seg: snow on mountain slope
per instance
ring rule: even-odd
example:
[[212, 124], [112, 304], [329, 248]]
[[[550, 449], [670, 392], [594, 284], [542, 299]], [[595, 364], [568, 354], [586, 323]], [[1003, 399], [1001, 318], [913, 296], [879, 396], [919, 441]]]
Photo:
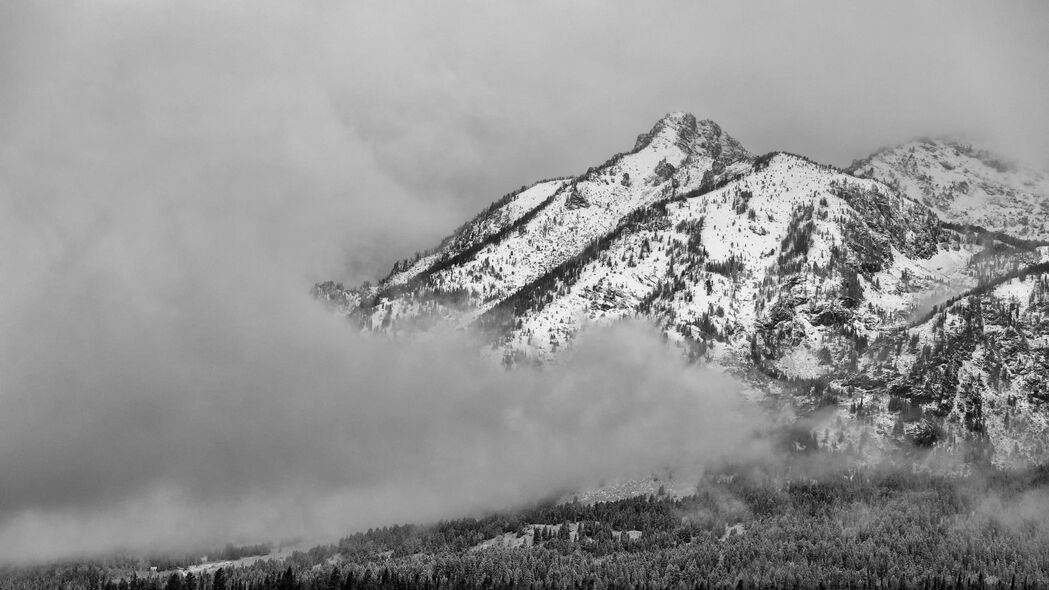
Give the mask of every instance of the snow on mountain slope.
[[891, 425], [892, 430], [927, 447], [937, 443], [949, 448], [966, 442], [966, 452], [975, 458], [1006, 466], [1043, 462], [1049, 439], [1049, 417], [1045, 406], [1049, 398], [1049, 251], [1045, 248], [1031, 259], [1041, 261], [1009, 276], [979, 287], [950, 301], [910, 328], [883, 338], [863, 361], [862, 371], [871, 380], [863, 385], [866, 389], [890, 394], [860, 410], [863, 415], [880, 414], [882, 423]]
[[539, 182], [508, 195], [459, 229], [445, 240], [434, 250], [413, 261], [403, 261], [397, 264], [394, 270], [384, 282], [385, 286], [403, 285], [411, 279], [432, 268], [434, 264], [452, 257], [470, 248], [499, 233], [542, 205], [562, 188], [568, 179], [554, 179]]
[[[401, 287], [440, 264], [447, 264], [465, 256], [482, 244], [522, 221], [535, 212], [557, 193], [568, 180], [559, 178], [540, 181], [504, 196], [447, 237], [435, 248], [424, 253], [417, 253], [415, 257], [397, 262], [390, 274], [381, 283], [382, 288]], [[368, 285], [358, 289], [347, 289], [340, 284], [330, 281], [316, 285], [313, 294], [338, 309], [348, 312], [358, 308], [362, 298], [373, 297], [377, 291]]]
[[[934, 216], [924, 206], [890, 194], [876, 182], [859, 179], [789, 154], [776, 154], [747, 174], [715, 190], [673, 199], [630, 225], [598, 252], [559, 270], [502, 302], [497, 310], [513, 322], [504, 326], [506, 352], [513, 358], [532, 356], [550, 359], [586, 324], [605, 323], [641, 313], [660, 321], [672, 339], [706, 354], [711, 347], [726, 349], [732, 362], [747, 363], [763, 325], [777, 322], [782, 313], [798, 319], [793, 326], [790, 346], [783, 346], [783, 333], [762, 345], [779, 370], [792, 377], [814, 377], [822, 373], [816, 351], [847, 317], [850, 331], [870, 335], [888, 318], [902, 323], [930, 285], [976, 284], [964, 271], [974, 248], [953, 248]], [[867, 300], [862, 309], [843, 297]], [[906, 277], [907, 287], [900, 286], [900, 275]]]
[[1026, 239], [1049, 240], [1049, 172], [1032, 170], [1015, 165], [987, 151], [978, 149], [967, 143], [945, 139], [921, 139], [878, 152], [866, 159], [854, 163], [850, 169], [856, 175], [876, 179], [929, 206], [946, 221], [978, 225], [992, 230], [1005, 232]]
[[[491, 355], [509, 366], [524, 362], [555, 362], [582, 329], [634, 317], [648, 318], [692, 361], [715, 363], [744, 377], [759, 391], [787, 393], [798, 409], [828, 415], [818, 445], [848, 452], [908, 442], [963, 451], [1003, 465], [1035, 460], [1049, 438], [1046, 358], [1049, 333], [1043, 291], [1024, 282], [1044, 275], [1049, 249], [1000, 230], [1014, 226], [1012, 212], [1035, 204], [1037, 194], [999, 188], [1020, 178], [982, 154], [946, 143], [922, 144], [878, 154], [855, 168], [855, 174], [782, 152], [755, 157], [712, 122], [673, 112], [639, 137], [634, 148], [577, 177], [543, 181], [502, 198], [427, 253], [399, 264], [379, 285], [348, 289], [330, 282], [315, 286], [314, 294], [366, 330], [409, 336], [439, 324], [477, 329], [489, 337]], [[956, 184], [937, 184], [963, 177], [985, 195], [1004, 197], [978, 209], [977, 224], [964, 216], [975, 193]], [[994, 320], [996, 327], [975, 334], [971, 308]], [[925, 187], [952, 186], [951, 191], [927, 193]], [[1032, 221], [1026, 237], [1038, 234]], [[945, 222], [936, 207], [952, 216]]]

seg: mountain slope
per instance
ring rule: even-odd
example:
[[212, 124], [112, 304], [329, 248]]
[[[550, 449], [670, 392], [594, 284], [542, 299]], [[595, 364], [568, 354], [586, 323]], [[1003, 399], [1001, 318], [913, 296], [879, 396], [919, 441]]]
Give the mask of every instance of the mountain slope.
[[[479, 329], [488, 336], [494, 356], [506, 364], [555, 361], [582, 329], [634, 317], [648, 318], [691, 360], [721, 364], [767, 391], [790, 391], [800, 409], [824, 408], [823, 445], [844, 451], [862, 450], [867, 440], [909, 441], [944, 449], [983, 448], [982, 459], [1004, 464], [1038, 460], [1049, 431], [1045, 427], [1047, 326], [1042, 288], [1027, 288], [1043, 278], [1049, 253], [1044, 243], [1010, 236], [1011, 220], [987, 230], [965, 217], [962, 197], [930, 207], [926, 193], [899, 189], [907, 184], [890, 171], [925, 179], [919, 167], [933, 165], [915, 155], [904, 168], [887, 151], [845, 172], [786, 152], [754, 157], [713, 122], [674, 112], [639, 137], [635, 147], [576, 177], [545, 180], [502, 198], [424, 255], [399, 263], [378, 285], [349, 290], [331, 282], [315, 286], [315, 294], [366, 330], [406, 335], [438, 325]], [[961, 328], [943, 318], [972, 315], [969, 309], [992, 310], [996, 329], [974, 331], [972, 319]], [[985, 170], [956, 163], [953, 172], [978, 187]], [[1002, 304], [998, 294], [1023, 291], [1027, 303]], [[1014, 424], [1033, 425], [1024, 439], [1001, 421], [1006, 414]], [[1017, 353], [1006, 361], [993, 353], [1005, 346]], [[984, 207], [983, 223], [997, 219]], [[957, 158], [984, 158], [962, 150]]]

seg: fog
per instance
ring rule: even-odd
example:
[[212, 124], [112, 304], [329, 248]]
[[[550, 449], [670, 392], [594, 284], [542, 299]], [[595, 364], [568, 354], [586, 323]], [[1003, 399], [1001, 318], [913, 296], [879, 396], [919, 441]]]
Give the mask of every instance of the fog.
[[729, 377], [684, 367], [645, 326], [629, 324], [586, 339], [563, 365], [543, 371], [505, 372], [478, 359], [470, 335], [449, 333], [412, 346], [356, 336], [307, 296], [313, 280], [374, 280], [397, 258], [429, 246], [479, 208], [525, 182], [583, 170], [626, 148], [664, 112], [684, 109], [715, 120], [755, 152], [784, 148], [838, 164], [914, 135], [965, 132], [1045, 161], [1049, 75], [1042, 66], [1049, 23], [1042, 4], [860, 8], [832, 4], [762, 5], [757, 16], [731, 5], [620, 6], [614, 13], [603, 3], [411, 5], [301, 3], [7, 2], [0, 6], [0, 462], [0, 561], [37, 561], [117, 548], [172, 548], [219, 540], [333, 535], [388, 522], [436, 518], [530, 500], [592, 478], [642, 470], [669, 460], [703, 462], [744, 446], [763, 423], [743, 406]]
[[[239, 300], [233, 291], [207, 328], [175, 322], [151, 324], [156, 333], [129, 334], [142, 315], [111, 314], [106, 324], [126, 323], [87, 347], [70, 346], [62, 367], [26, 361], [28, 375], [14, 388], [33, 397], [4, 399], [19, 410], [7, 413], [0, 434], [0, 467], [7, 476], [0, 484], [6, 517], [0, 523], [0, 554], [9, 559], [39, 559], [116, 548], [161, 550], [295, 537], [330, 539], [362, 527], [432, 519], [510, 506], [609, 478], [645, 475], [666, 464], [696, 466], [749, 448], [758, 453], [757, 430], [763, 428], [762, 416], [742, 403], [735, 383], [722, 374], [686, 368], [645, 325], [626, 324], [585, 338], [566, 364], [542, 371], [505, 371], [478, 357], [475, 342], [448, 334], [411, 346], [361, 338], [305, 302], [273, 315], [252, 296]], [[222, 315], [251, 316], [261, 328], [235, 326]], [[53, 327], [51, 337], [88, 337], [82, 330]]]

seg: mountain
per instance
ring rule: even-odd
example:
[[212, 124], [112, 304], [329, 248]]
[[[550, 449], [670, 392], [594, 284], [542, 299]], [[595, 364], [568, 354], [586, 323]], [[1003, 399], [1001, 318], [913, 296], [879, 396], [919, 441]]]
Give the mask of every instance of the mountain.
[[440, 325], [480, 329], [504, 364], [556, 361], [581, 329], [633, 317], [649, 318], [690, 360], [721, 365], [763, 392], [782, 393], [800, 411], [814, 417], [805, 443], [866, 457], [889, 447], [927, 447], [952, 456], [1010, 466], [1040, 461], [1049, 438], [1049, 284], [1049, 248], [1037, 210], [1046, 193], [1020, 191], [1028, 182], [1040, 192], [1039, 177], [1016, 173], [986, 153], [945, 142], [912, 144], [880, 152], [844, 171], [789, 153], [752, 154], [714, 122], [671, 112], [638, 138], [633, 148], [578, 176], [544, 180], [504, 196], [426, 253], [400, 263], [379, 283], [349, 290], [331, 281], [314, 286], [314, 295], [365, 330], [405, 336]]
[[858, 176], [875, 179], [929, 206], [942, 218], [948, 221], [972, 224], [1024, 238], [1049, 240], [1049, 172], [1029, 169], [965, 142], [949, 139], [933, 139], [923, 138], [889, 149], [881, 150], [867, 158], [854, 162], [849, 171]]

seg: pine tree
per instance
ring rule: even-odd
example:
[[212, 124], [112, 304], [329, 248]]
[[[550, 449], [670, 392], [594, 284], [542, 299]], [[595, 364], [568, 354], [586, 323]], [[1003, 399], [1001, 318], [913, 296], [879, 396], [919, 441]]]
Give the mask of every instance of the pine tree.
[[281, 578], [279, 585], [280, 590], [296, 590], [297, 585], [294, 572], [291, 566], [288, 566]]
[[183, 590], [183, 581], [181, 575], [174, 571], [167, 579], [165, 586], [165, 590]]

